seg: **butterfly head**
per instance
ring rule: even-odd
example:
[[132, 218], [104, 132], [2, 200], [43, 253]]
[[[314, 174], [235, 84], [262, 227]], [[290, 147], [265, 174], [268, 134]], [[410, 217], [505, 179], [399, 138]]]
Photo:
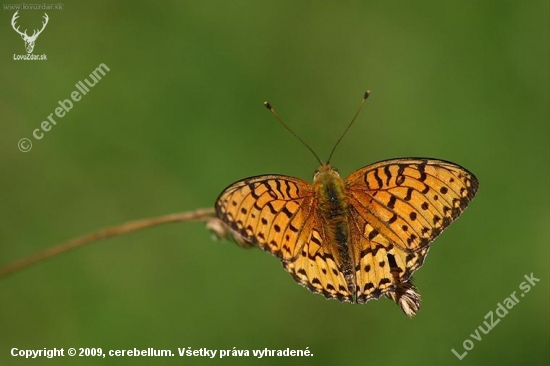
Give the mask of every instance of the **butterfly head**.
[[328, 179], [341, 178], [337, 169], [330, 165], [330, 163], [322, 163], [318, 169], [314, 172], [314, 182], [321, 181], [325, 181]]

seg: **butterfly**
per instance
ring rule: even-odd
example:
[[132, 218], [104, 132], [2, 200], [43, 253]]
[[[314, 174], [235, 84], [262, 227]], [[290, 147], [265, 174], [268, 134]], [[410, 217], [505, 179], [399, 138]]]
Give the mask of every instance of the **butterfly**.
[[[395, 301], [408, 316], [413, 317], [420, 309], [420, 295], [412, 281], [412, 274], [422, 266], [429, 249], [430, 243], [464, 211], [477, 192], [478, 180], [470, 171], [452, 162], [428, 158], [403, 158], [382, 161], [360, 168], [343, 179], [335, 167], [321, 161], [311, 183], [298, 178], [281, 175], [264, 175], [247, 178], [229, 185], [219, 196], [215, 205], [217, 217], [227, 226], [238, 241], [263, 249], [281, 260], [283, 266], [297, 282], [314, 292], [343, 302], [362, 303], [385, 296]], [[367, 91], [354, 118], [331, 152], [330, 156], [357, 116], [369, 94]], [[266, 102], [266, 106], [285, 127], [299, 139], [280, 119], [272, 107]]]

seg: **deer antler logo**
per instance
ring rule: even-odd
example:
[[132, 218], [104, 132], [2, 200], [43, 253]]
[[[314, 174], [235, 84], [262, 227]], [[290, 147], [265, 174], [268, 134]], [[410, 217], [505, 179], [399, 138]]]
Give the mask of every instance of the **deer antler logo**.
[[31, 54], [34, 48], [36, 39], [41, 33], [47, 25], [49, 19], [46, 12], [44, 16], [45, 22], [41, 23], [43, 24], [42, 29], [38, 30], [34, 30], [32, 36], [28, 36], [26, 33], [27, 29], [23, 32], [19, 31], [19, 25], [16, 29], [16, 20], [18, 17], [18, 11], [16, 11], [12, 18], [11, 24], [14, 30], [19, 34], [20, 34], [25, 43], [25, 46], [27, 53]]

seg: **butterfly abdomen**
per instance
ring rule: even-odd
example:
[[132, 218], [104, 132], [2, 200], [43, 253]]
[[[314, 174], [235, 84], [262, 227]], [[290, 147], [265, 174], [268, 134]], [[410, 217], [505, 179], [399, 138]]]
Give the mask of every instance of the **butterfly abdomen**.
[[350, 251], [348, 218], [349, 210], [349, 205], [345, 190], [345, 184], [335, 169], [327, 164], [323, 164], [319, 169], [314, 178], [314, 189], [318, 205], [320, 215], [326, 230], [325, 234], [328, 240], [323, 245], [331, 246], [333, 250], [330, 250], [338, 256], [335, 260], [337, 265], [344, 276], [348, 285], [348, 290], [353, 293], [355, 281], [351, 263]]

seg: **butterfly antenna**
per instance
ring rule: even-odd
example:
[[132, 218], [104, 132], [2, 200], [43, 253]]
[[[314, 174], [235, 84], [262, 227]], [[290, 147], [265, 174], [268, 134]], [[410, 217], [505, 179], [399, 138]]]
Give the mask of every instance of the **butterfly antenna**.
[[322, 162], [321, 160], [315, 152], [303, 139], [290, 129], [290, 127], [285, 123], [283, 121], [268, 101], [264, 101], [264, 105], [273, 115], [277, 120], [278, 122], [282, 124], [284, 128], [288, 131], [295, 137], [296, 137], [307, 149], [308, 148], [322, 166]]
[[329, 163], [334, 152], [336, 148], [339, 144], [350, 128], [358, 116], [363, 107], [364, 104], [370, 94], [370, 90], [367, 90], [364, 95], [362, 100], [356, 112], [351, 121], [347, 127], [337, 141], [332, 150], [327, 161], [327, 163]]

